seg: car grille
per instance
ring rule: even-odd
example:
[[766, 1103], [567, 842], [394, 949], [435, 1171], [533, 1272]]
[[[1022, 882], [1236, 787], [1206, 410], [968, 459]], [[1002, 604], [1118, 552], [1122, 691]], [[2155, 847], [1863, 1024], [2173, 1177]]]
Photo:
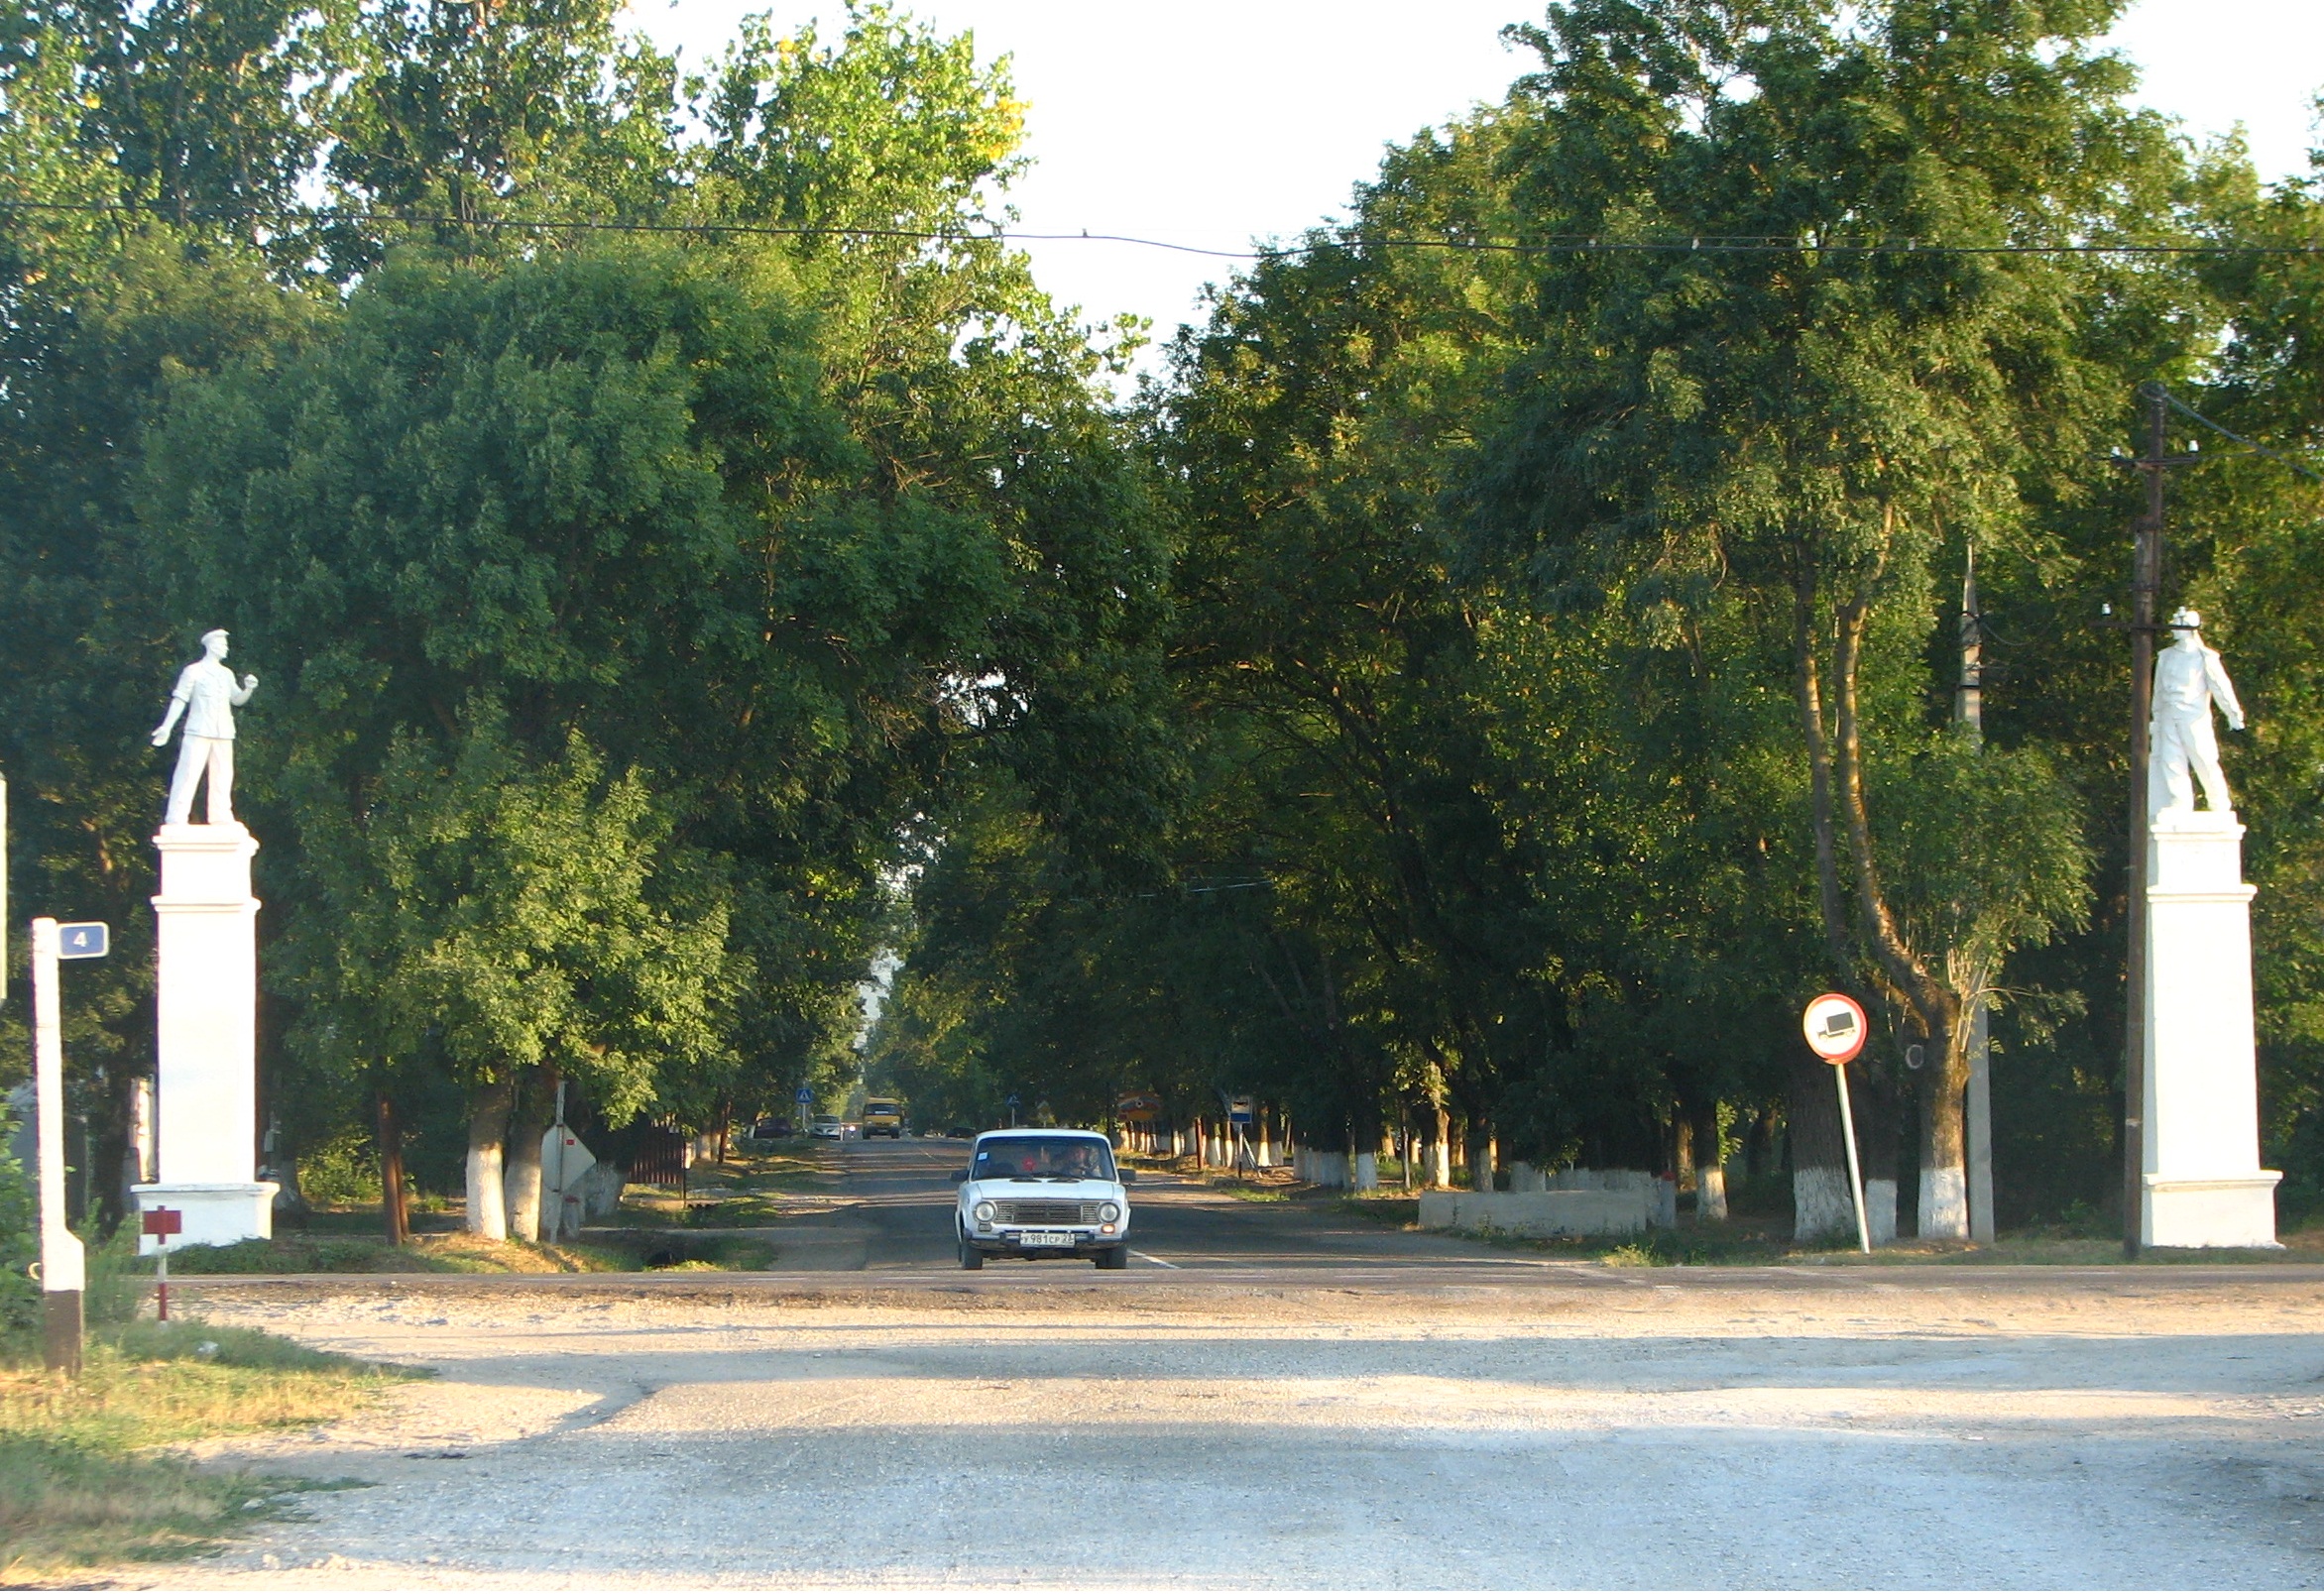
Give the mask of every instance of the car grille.
[[1050, 1200], [998, 1201], [998, 1222], [1005, 1224], [1026, 1225], [1092, 1224], [1099, 1223], [1099, 1203]]

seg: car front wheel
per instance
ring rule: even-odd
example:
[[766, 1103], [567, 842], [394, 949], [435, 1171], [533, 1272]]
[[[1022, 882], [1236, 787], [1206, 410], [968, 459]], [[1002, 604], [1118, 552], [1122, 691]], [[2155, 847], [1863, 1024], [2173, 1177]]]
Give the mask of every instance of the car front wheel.
[[958, 1240], [959, 1266], [965, 1270], [980, 1270], [984, 1265], [985, 1259], [983, 1253], [970, 1243], [965, 1234], [959, 1234]]
[[1128, 1258], [1127, 1245], [1118, 1245], [1101, 1250], [1096, 1253], [1096, 1265], [1100, 1270], [1110, 1271], [1118, 1271], [1126, 1269]]

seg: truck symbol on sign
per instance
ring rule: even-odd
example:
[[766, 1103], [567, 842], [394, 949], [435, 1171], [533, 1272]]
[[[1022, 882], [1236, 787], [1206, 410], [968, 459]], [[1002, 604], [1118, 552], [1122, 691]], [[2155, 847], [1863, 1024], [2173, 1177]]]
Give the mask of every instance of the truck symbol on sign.
[[1826, 1015], [1821, 1028], [1822, 1035], [1834, 1038], [1846, 1036], [1856, 1029], [1856, 1020], [1853, 1012], [1843, 1009]]

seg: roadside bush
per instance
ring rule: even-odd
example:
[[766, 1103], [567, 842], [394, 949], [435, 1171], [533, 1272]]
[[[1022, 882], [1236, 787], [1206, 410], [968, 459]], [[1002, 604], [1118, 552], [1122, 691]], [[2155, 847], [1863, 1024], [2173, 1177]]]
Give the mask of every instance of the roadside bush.
[[38, 1290], [28, 1271], [38, 1255], [37, 1203], [32, 1183], [8, 1146], [16, 1126], [5, 1114], [0, 1114], [0, 1332], [26, 1329], [36, 1320], [39, 1307]]
[[382, 1188], [371, 1135], [364, 1129], [350, 1128], [298, 1159], [299, 1190], [314, 1208], [338, 1208], [379, 1203], [382, 1198]]
[[135, 1319], [150, 1289], [138, 1252], [139, 1229], [125, 1220], [108, 1236], [100, 1236], [93, 1220], [84, 1226], [85, 1268], [83, 1309], [85, 1322], [93, 1327], [123, 1324]]

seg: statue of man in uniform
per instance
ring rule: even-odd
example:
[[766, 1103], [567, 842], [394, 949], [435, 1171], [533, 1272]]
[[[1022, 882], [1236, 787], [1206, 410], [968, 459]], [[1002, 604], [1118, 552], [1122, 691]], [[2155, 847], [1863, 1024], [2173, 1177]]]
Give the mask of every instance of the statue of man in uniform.
[[2233, 808], [2219, 761], [2212, 712], [2215, 703], [2233, 730], [2243, 730], [2246, 721], [2218, 652], [2205, 644], [2200, 637], [2201, 615], [2182, 608], [2171, 617], [2174, 644], [2160, 653], [2155, 663], [2150, 730], [2149, 800], [2150, 816], [2167, 810], [2193, 811], [2195, 780], [2199, 780], [2210, 809], [2218, 813]]
[[187, 665], [178, 676], [165, 720], [151, 736], [156, 747], [164, 746], [182, 713], [185, 723], [179, 754], [169, 796], [164, 825], [187, 825], [195, 790], [206, 771], [208, 778], [207, 823], [214, 826], [234, 823], [231, 805], [235, 728], [231, 710], [248, 702], [259, 684], [256, 675], [245, 675], [239, 687], [223, 662], [228, 652], [228, 631], [213, 628], [201, 637], [205, 657]]

